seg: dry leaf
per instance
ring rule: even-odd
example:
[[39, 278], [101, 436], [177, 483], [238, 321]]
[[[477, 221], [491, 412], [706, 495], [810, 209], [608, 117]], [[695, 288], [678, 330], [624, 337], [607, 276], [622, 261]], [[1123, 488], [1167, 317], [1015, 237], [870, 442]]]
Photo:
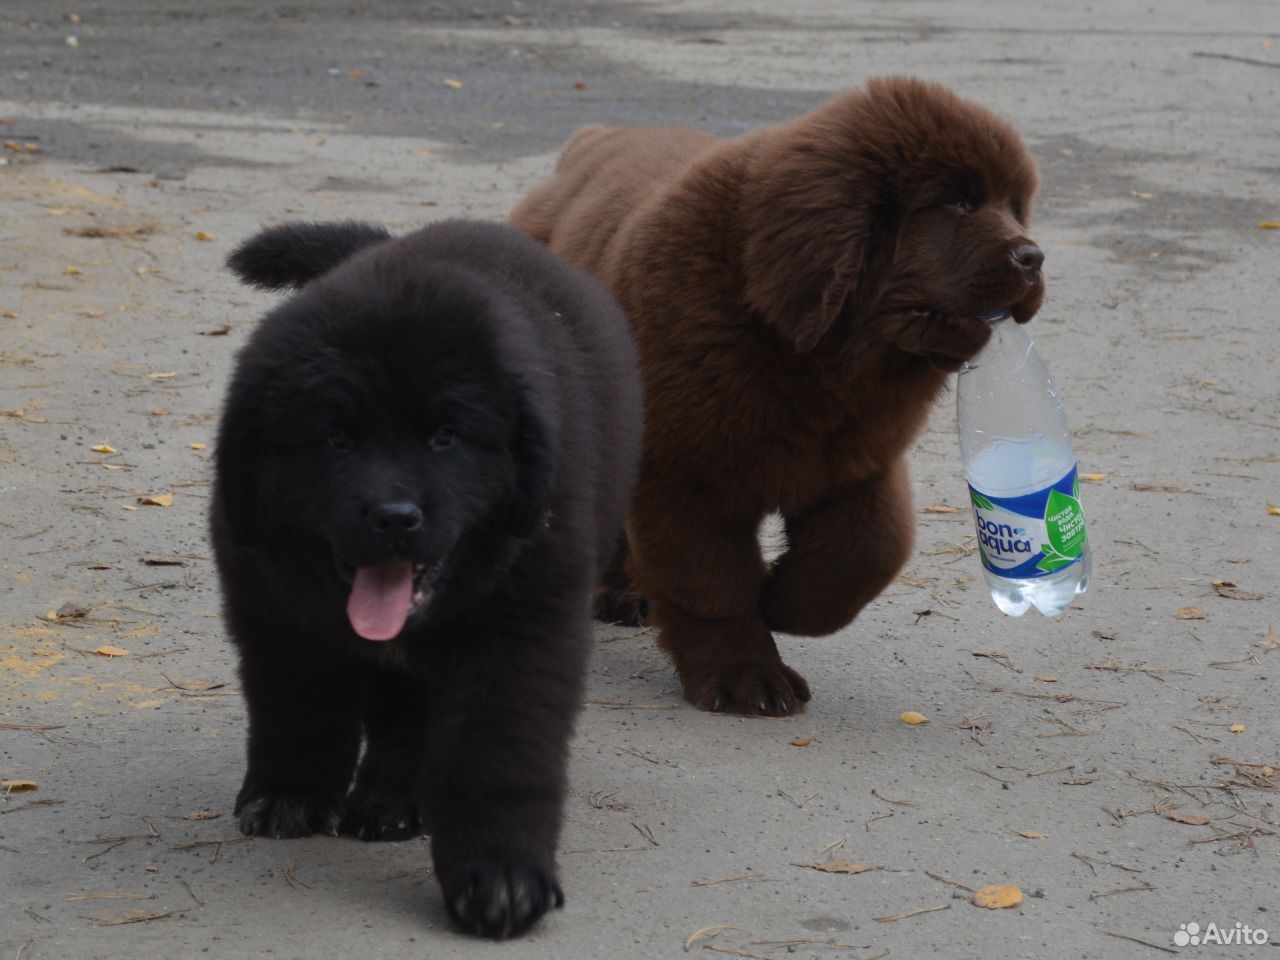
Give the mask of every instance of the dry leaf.
[[206, 336], [224, 336], [230, 333], [232, 329], [231, 324], [224, 324], [206, 331], [198, 331], [199, 335]]
[[199, 451], [203, 450], [207, 448], [207, 444], [203, 442], [190, 442], [188, 445], [191, 450]]
[[75, 276], [82, 275], [82, 270], [78, 267], [74, 265], [66, 265], [64, 272], [67, 275]]
[[1229, 731], [1233, 734], [1237, 734], [1245, 732], [1248, 727], [1242, 723], [1236, 723], [1229, 726]]
[[11, 310], [4, 310], [0, 312], [0, 317], [7, 319], [18, 319], [18, 314]]
[[464, 86], [461, 81], [454, 79], [446, 79], [442, 82], [448, 87], [455, 90], [460, 89]]
[[1000, 909], [1014, 907], [1021, 903], [1023, 896], [1021, 891], [1016, 885], [1006, 884], [988, 884], [973, 892], [972, 901], [974, 905], [990, 909]]
[[1033, 831], [1021, 831], [1018, 835], [1023, 838], [1028, 839], [1046, 839], [1049, 835], [1041, 832]]
[[1272, 505], [1268, 504], [1267, 511], [1268, 515], [1273, 516], [1280, 516], [1280, 506]]
[[587, 89], [588, 85], [585, 81], [575, 81], [573, 85], [573, 89], [578, 90], [582, 90]]
[[165, 507], [171, 507], [174, 501], [174, 496], [171, 492], [153, 495], [141, 496], [137, 498], [137, 503], [141, 505], [147, 505]]
[[0, 791], [5, 795], [16, 793], [35, 791], [39, 788], [37, 781], [28, 779], [6, 779], [0, 781]]
[[86, 617], [90, 611], [88, 607], [81, 603], [74, 601], [68, 601], [59, 607], [49, 619], [67, 620], [74, 619], [80, 619]]
[[1270, 220], [1261, 220], [1258, 224], [1259, 229], [1280, 229], [1280, 221]]
[[1190, 606], [1179, 609], [1176, 615], [1176, 619], [1181, 620], [1203, 620], [1207, 618], [1204, 612], [1195, 607]]
[[1051, 683], [1058, 682], [1056, 675], [1048, 674], [1040, 674], [1038, 673], [1034, 675], [1034, 679], [1040, 682]]
[[103, 454], [114, 454], [118, 452], [115, 448], [105, 443], [101, 443], [90, 448], [92, 452]]
[[1202, 826], [1210, 823], [1210, 818], [1201, 814], [1183, 813], [1177, 810], [1166, 811], [1164, 815], [1167, 819], [1184, 824]]
[[148, 374], [148, 377], [153, 380], [169, 380], [177, 377], [177, 372], [155, 372]]
[[215, 237], [211, 234], [204, 231], [197, 231], [194, 236], [197, 241], [206, 242], [214, 241]]
[[900, 721], [909, 725], [921, 725], [929, 722], [928, 718], [916, 711], [905, 711], [899, 717]]
[[130, 651], [121, 647], [109, 645], [104, 645], [97, 648], [94, 652], [98, 655], [110, 658], [122, 657], [130, 655]]
[[936, 504], [925, 507], [923, 512], [929, 514], [953, 514], [959, 512], [960, 508], [945, 504]]
[[1082, 472], [1077, 474], [1078, 478], [1083, 482], [1100, 482], [1108, 476], [1105, 472]]
[[790, 742], [792, 746], [799, 747], [806, 747], [812, 744], [813, 740], [807, 737], [797, 737]]

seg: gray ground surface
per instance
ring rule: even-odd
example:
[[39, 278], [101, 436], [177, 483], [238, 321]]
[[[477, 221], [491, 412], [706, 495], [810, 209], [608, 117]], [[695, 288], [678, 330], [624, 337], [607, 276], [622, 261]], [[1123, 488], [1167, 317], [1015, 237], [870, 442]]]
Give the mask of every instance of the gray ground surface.
[[[1280, 362], [1280, 233], [1258, 225], [1280, 217], [1280, 12], [1270, 0], [1212, 3], [819, 2], [467, 3], [272, 3], [5, 0], [0, 22], [0, 194], [0, 778], [39, 784], [0, 800], [0, 957], [677, 957], [697, 930], [732, 925], [691, 945], [756, 957], [1156, 957], [1182, 923], [1263, 926], [1280, 941], [1276, 594], [1280, 570]], [[840, 636], [782, 644], [815, 691], [808, 713], [785, 722], [700, 715], [681, 702], [669, 667], [647, 634], [602, 628], [577, 741], [561, 864], [569, 904], [518, 946], [467, 941], [447, 929], [424, 841], [384, 846], [329, 839], [239, 842], [229, 809], [242, 772], [244, 718], [204, 531], [209, 444], [231, 359], [269, 298], [240, 290], [220, 266], [231, 245], [271, 219], [363, 217], [404, 229], [447, 215], [501, 216], [550, 165], [553, 147], [579, 122], [684, 122], [730, 134], [802, 110], [828, 93], [887, 71], [937, 78], [1006, 115], [1023, 131], [1043, 170], [1036, 236], [1047, 252], [1050, 298], [1032, 330], [1068, 401], [1082, 470], [1095, 564], [1094, 589], [1060, 620], [1002, 618], [981, 590], [968, 515], [924, 510], [966, 502], [948, 394], [912, 455], [919, 547], [905, 575]], [[1027, 897], [1017, 910], [979, 910], [961, 888], [1016, 883]], [[804, 868], [834, 857], [879, 868], [851, 876]], [[1271, 956], [1270, 946], [1202, 946], [1208, 956]], [[904, 709], [930, 716], [924, 727], [897, 721]], [[138, 502], [172, 493], [169, 507]]]

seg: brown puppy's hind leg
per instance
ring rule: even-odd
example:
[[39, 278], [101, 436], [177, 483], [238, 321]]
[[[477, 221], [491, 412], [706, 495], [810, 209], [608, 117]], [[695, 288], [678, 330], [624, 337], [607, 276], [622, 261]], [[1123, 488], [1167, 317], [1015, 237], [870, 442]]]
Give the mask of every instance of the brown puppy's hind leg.
[[844, 627], [892, 581], [911, 554], [914, 521], [905, 466], [900, 460], [879, 475], [845, 486], [836, 496], [784, 516], [788, 548], [774, 563], [763, 586], [761, 605], [763, 619], [770, 629], [789, 634], [812, 636], [828, 635]]

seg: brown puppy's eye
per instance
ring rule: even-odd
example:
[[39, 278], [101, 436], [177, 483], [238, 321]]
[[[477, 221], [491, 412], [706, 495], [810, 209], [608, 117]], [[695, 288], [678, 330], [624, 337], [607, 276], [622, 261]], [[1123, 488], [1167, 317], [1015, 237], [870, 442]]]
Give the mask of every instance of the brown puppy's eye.
[[351, 448], [351, 440], [348, 435], [340, 431], [334, 431], [325, 438], [325, 442], [327, 446], [333, 449], [341, 451], [345, 451]]
[[967, 196], [957, 195], [944, 200], [941, 206], [948, 210], [958, 214], [965, 215], [971, 213], [974, 208], [974, 204], [971, 198]]
[[430, 442], [432, 450], [440, 450], [449, 448], [456, 442], [456, 435], [451, 428], [446, 426], [438, 428], [432, 436]]

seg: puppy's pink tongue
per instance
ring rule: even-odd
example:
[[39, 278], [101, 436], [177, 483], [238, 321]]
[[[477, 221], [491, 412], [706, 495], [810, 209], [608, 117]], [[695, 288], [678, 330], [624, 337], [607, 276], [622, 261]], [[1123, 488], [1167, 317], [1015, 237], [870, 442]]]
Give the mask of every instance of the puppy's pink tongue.
[[413, 591], [413, 568], [411, 562], [400, 560], [376, 566], [361, 567], [357, 569], [347, 605], [347, 614], [353, 630], [360, 636], [370, 641], [387, 641], [398, 635], [403, 628], [409, 614]]

